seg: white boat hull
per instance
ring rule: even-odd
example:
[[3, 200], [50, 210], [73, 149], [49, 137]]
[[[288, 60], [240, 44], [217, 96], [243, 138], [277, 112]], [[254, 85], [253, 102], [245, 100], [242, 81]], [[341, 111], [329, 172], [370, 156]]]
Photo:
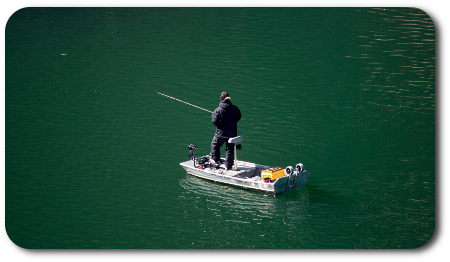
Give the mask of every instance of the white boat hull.
[[304, 187], [310, 175], [307, 171], [297, 173], [296, 170], [291, 176], [284, 176], [277, 179], [275, 181], [267, 182], [261, 179], [261, 171], [270, 167], [243, 161], [237, 161], [237, 171], [232, 170], [228, 171], [225, 171], [223, 164], [217, 169], [208, 167], [203, 169], [195, 167], [193, 161], [189, 160], [181, 163], [180, 164], [186, 171], [188, 173], [201, 178], [248, 189], [264, 192], [270, 194], [277, 195]]

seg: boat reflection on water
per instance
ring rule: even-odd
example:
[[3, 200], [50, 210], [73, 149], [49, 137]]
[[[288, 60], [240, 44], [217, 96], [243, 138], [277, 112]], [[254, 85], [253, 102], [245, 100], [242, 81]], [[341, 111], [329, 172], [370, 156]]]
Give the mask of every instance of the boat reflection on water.
[[[205, 203], [209, 210], [217, 209], [217, 213], [226, 213], [231, 214], [235, 211], [240, 213], [245, 212], [248, 214], [254, 213], [257, 217], [273, 217], [294, 216], [304, 215], [305, 210], [298, 210], [308, 205], [309, 197], [307, 190], [299, 190], [286, 193], [280, 196], [274, 197], [273, 195], [255, 191], [243, 190], [240, 188], [203, 179], [187, 174], [185, 178], [180, 180], [180, 184], [183, 189], [179, 198], [190, 199], [195, 201], [194, 208], [204, 208]], [[210, 205], [207, 203], [213, 203]], [[220, 212], [221, 210], [226, 212]]]

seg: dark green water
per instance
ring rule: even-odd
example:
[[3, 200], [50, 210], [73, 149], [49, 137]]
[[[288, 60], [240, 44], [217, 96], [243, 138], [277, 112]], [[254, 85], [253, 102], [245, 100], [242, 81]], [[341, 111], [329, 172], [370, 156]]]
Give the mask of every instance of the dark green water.
[[[304, 8], [246, 9], [182, 8], [178, 9], [52, 8], [21, 9], [10, 18], [6, 27], [5, 154], [6, 230], [13, 243], [26, 248], [174, 248], [191, 249], [230, 248], [307, 249], [364, 248], [406, 249], [420, 247], [428, 242], [435, 231], [435, 32], [432, 20], [422, 10], [405, 8]], [[311, 175], [305, 188], [275, 197], [202, 180], [186, 174], [179, 163], [188, 159], [188, 143], [195, 143], [201, 156], [208, 154], [214, 130], [209, 113], [156, 94], [160, 92], [214, 111], [221, 91], [227, 91], [243, 114], [237, 132], [244, 136], [243, 150], [238, 152], [239, 159], [267, 165], [286, 166], [302, 162]]]

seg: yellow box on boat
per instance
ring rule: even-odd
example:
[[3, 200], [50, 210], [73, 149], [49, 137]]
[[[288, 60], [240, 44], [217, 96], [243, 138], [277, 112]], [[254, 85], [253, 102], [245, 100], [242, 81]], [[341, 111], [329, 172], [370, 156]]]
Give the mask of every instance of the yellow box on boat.
[[268, 168], [261, 171], [261, 177], [262, 179], [266, 178], [270, 178], [270, 180], [276, 180], [276, 179], [284, 176], [284, 169], [280, 167], [276, 167], [275, 166]]

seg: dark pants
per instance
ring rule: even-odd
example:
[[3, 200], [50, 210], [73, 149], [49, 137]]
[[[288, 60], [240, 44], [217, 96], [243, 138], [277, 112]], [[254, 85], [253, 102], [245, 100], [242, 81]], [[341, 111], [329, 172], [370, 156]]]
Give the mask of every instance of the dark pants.
[[232, 143], [228, 143], [228, 138], [223, 138], [214, 136], [214, 137], [211, 144], [211, 158], [219, 163], [220, 159], [220, 148], [225, 142], [226, 144], [226, 157], [225, 166], [227, 169], [231, 169], [234, 163], [234, 144]]

